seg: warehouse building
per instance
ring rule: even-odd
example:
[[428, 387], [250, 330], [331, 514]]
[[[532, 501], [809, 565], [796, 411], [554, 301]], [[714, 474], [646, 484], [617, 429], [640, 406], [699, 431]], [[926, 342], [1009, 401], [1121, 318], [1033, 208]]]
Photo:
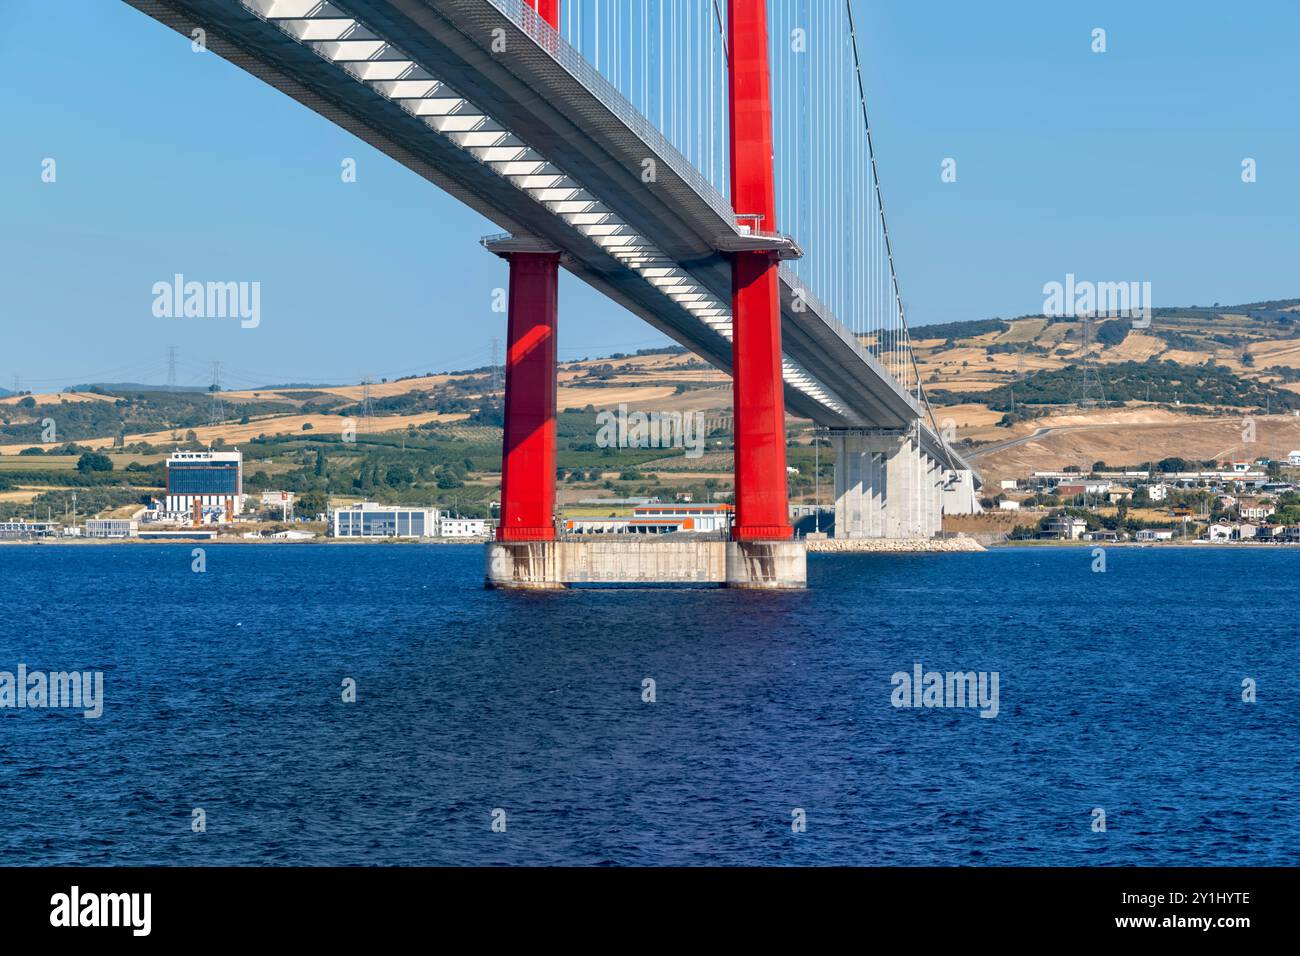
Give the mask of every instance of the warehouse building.
[[88, 538], [115, 539], [133, 537], [138, 534], [138, 526], [136, 521], [129, 519], [86, 519], [84, 536]]
[[377, 504], [372, 502], [363, 502], [331, 511], [329, 517], [329, 532], [333, 537], [344, 538], [411, 538], [434, 537], [438, 534], [439, 509], [417, 508]]

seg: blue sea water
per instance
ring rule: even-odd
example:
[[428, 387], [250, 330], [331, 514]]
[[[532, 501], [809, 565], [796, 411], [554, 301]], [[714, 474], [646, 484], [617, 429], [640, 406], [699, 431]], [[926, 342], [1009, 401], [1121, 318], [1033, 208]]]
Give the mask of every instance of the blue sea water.
[[[707, 590], [603, 590], [534, 595], [484, 591], [480, 546], [212, 545], [205, 573], [193, 573], [189, 545], [41, 546], [0, 547], [0, 670], [103, 670], [106, 702], [98, 720], [67, 710], [0, 709], [0, 864], [1218, 864], [1300, 863], [1300, 658], [1296, 630], [1300, 551], [1109, 548], [1105, 573], [1094, 573], [1089, 549], [1004, 550], [972, 555], [811, 555], [806, 593], [764, 594]], [[999, 672], [999, 715], [988, 720], [975, 709], [904, 709], [891, 706], [892, 673], [924, 669]], [[1257, 702], [1242, 702], [1242, 679], [1257, 681]], [[343, 679], [356, 680], [357, 702], [342, 702]], [[192, 833], [193, 809], [206, 812], [206, 832]], [[1107, 831], [1093, 832], [1093, 808], [1105, 810]], [[806, 812], [807, 832], [792, 832], [794, 809]], [[644, 678], [655, 680], [656, 702], [642, 702]], [[491, 829], [494, 809], [505, 810], [506, 832]]]

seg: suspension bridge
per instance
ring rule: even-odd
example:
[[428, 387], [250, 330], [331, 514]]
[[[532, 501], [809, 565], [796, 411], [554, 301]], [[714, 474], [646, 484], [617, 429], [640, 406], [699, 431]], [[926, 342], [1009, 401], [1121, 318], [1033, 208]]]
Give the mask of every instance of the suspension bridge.
[[[348, 130], [479, 212], [503, 231], [481, 239], [486, 249], [510, 262], [502, 504], [497, 543], [489, 547], [488, 582], [504, 586], [552, 586], [581, 581], [708, 580], [743, 587], [801, 587], [805, 576], [803, 548], [792, 539], [787, 492], [785, 418], [787, 411], [825, 428], [836, 448], [836, 535], [842, 537], [923, 537], [938, 533], [945, 489], [972, 487], [972, 472], [946, 443], [917, 375], [878, 176], [851, 0], [124, 0]], [[700, 547], [646, 542], [601, 552], [557, 539], [555, 513], [556, 342], [559, 268], [565, 269], [734, 378], [735, 518], [725, 553], [702, 555]]]

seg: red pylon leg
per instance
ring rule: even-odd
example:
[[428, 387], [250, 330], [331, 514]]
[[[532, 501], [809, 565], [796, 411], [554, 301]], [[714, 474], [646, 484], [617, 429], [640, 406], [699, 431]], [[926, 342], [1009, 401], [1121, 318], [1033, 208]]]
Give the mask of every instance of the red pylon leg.
[[[788, 508], [780, 315], [777, 264], [767, 252], [736, 253], [732, 261], [733, 394], [735, 426], [735, 520], [732, 537], [737, 540], [788, 539], [792, 536]], [[736, 213], [743, 218], [752, 217], [755, 229], [775, 233], [775, 199], [766, 0], [729, 0], [728, 32], [732, 202]]]
[[554, 515], [556, 491], [556, 427], [558, 275], [559, 254], [550, 253], [514, 253], [509, 256], [510, 272], [506, 366], [501, 512], [496, 538], [503, 541], [554, 540]]

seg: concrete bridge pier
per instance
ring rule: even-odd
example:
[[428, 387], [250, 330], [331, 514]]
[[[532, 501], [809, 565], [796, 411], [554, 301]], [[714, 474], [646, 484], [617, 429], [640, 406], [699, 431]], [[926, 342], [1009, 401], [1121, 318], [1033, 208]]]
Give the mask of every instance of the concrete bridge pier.
[[943, 464], [926, 454], [922, 453], [923, 473], [923, 536], [930, 537], [939, 534], [942, 529], [942, 500], [945, 477]]
[[836, 454], [835, 475], [835, 538], [929, 538], [941, 530], [944, 472], [940, 464], [922, 450], [912, 429], [847, 429], [830, 431]]

